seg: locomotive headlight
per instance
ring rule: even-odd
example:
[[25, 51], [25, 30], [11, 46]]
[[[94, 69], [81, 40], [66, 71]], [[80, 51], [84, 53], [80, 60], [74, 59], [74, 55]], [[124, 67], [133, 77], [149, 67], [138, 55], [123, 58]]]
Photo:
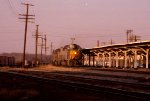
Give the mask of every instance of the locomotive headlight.
[[77, 51], [73, 50], [71, 51], [70, 52], [70, 59], [74, 59], [76, 57], [77, 53]]
[[71, 56], [72, 55], [76, 55], [78, 53], [75, 51], [70, 51]]

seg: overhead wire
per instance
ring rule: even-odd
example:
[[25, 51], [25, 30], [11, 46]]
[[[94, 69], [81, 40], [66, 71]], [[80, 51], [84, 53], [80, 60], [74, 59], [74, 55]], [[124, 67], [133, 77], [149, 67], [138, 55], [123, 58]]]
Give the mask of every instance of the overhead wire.
[[[24, 2], [20, 0], [14, 0], [16, 1], [12, 0], [14, 1], [8, 0], [6, 1], [8, 6], [10, 10], [13, 15], [13, 17], [14, 15], [16, 19], [20, 22], [22, 22], [19, 18], [18, 20], [19, 16], [19, 12], [22, 11], [23, 11], [23, 9], [20, 5], [19, 7], [19, 4], [22, 5], [20, 4]], [[16, 39], [2, 40], [0, 40], [0, 42], [5, 43], [3, 42], [7, 43], [11, 41], [10, 40], [13, 42], [16, 42], [20, 40], [23, 40], [23, 38], [19, 37], [21, 38]], [[11, 31], [7, 29], [7, 31], [0, 31], [3, 33], [21, 33], [21, 31], [16, 31], [12, 30], [14, 31], [11, 30]], [[28, 28], [31, 34], [32, 32], [33, 34], [33, 29], [32, 31], [29, 25]]]
[[6, 0], [8, 1], [8, 5], [10, 9], [15, 16], [19, 14], [16, 12], [18, 11], [14, 10], [14, 8], [11, 1], [10, 0]]
[[[11, 39], [11, 42], [17, 42], [23, 40], [22, 38], [18, 38], [14, 39]], [[6, 40], [0, 40], [0, 42], [3, 42], [8, 43], [10, 39]]]
[[73, 36], [74, 35], [63, 34], [59, 35], [61, 34], [55, 35], [57, 34], [53, 35], [55, 34], [51, 35], [51, 37], [71, 37], [84, 38], [90, 38], [101, 37], [105, 37], [109, 36], [114, 37], [122, 37], [122, 36], [117, 34], [115, 35], [108, 35], [110, 34], [106, 35], [93, 35], [89, 34], [91, 35], [85, 34], [86, 35], [82, 34], [76, 34]]
[[[86, 35], [80, 34], [81, 35], [78, 34], [74, 37], [79, 38], [92, 38], [99, 37], [97, 38], [102, 37], [106, 37], [111, 35], [89, 35], [85, 34]], [[17, 16], [18, 19], [18, 13], [16, 7], [16, 5], [15, 7], [11, 0], [7, 0], [9, 4], [9, 6], [14, 15]], [[70, 36], [67, 34], [62, 34], [64, 35], [60, 34], [62, 35], [51, 35], [51, 37], [64, 37], [64, 38], [68, 37], [72, 37], [70, 34]], [[29, 26], [29, 30], [31, 34], [32, 32], [32, 34], [36, 32], [31, 30], [33, 29]], [[121, 37], [121, 35], [119, 36], [120, 35], [115, 36], [117, 35], [112, 35], [110, 36], [113, 37]], [[35, 16], [35, 11], [33, 6], [31, 9], [32, 9], [34, 14]], [[17, 0], [20, 4], [24, 1], [18, 0]], [[34, 25], [36, 25], [35, 22]]]
[[[10, 9], [14, 16], [16, 16], [18, 19], [19, 15], [18, 17], [19, 13], [17, 12], [20, 10], [17, 10], [16, 5], [15, 7], [14, 2], [13, 4], [11, 0], [6, 0], [8, 1], [8, 5]], [[29, 28], [30, 33], [34, 33], [33, 32], [30, 27], [29, 25], [28, 29]], [[20, 3], [19, 4], [23, 3], [23, 1], [19, 0], [16, 1]], [[18, 20], [19, 22], [23, 22], [19, 19]]]

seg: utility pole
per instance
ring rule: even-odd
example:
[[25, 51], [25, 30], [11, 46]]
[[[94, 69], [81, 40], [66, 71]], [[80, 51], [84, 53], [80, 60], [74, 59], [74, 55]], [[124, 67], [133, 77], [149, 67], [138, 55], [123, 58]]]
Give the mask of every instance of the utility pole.
[[128, 29], [126, 33], [127, 37], [127, 44], [128, 42], [129, 36], [128, 38], [129, 34], [129, 33]]
[[19, 15], [24, 17], [22, 18], [18, 18], [21, 19], [25, 19], [25, 30], [24, 39], [24, 43], [23, 56], [23, 65], [21, 66], [25, 67], [25, 60], [26, 56], [25, 58], [26, 52], [26, 42], [27, 32], [27, 28], [29, 19], [35, 19], [30, 17], [32, 16], [36, 16], [34, 15], [29, 15], [29, 6], [35, 6], [31, 4], [22, 3], [24, 6], [25, 4], [27, 8], [26, 13], [27, 14], [19, 14]]
[[43, 36], [45, 36], [44, 41], [45, 39], [45, 57], [46, 55], [47, 49], [46, 44], [47, 38], [46, 40], [46, 35]]
[[35, 65], [37, 65], [37, 50], [38, 46], [37, 48], [38, 40], [38, 29], [39, 25], [36, 25], [37, 29], [36, 30], [36, 40], [35, 47], [36, 45], [35, 53], [36, 57], [35, 55]]
[[111, 38], [110, 43], [111, 46], [113, 44], [113, 40]]
[[51, 41], [51, 55], [53, 51], [53, 43]]
[[130, 40], [131, 42], [131, 33], [134, 31], [132, 30], [128, 30], [126, 31], [127, 37], [127, 44]]
[[38, 63], [37, 57], [38, 47], [38, 40], [39, 36], [42, 36], [40, 35], [39, 34], [39, 25], [36, 25], [36, 31], [35, 35], [32, 36], [35, 36], [35, 65], [39, 64]]
[[43, 44], [43, 36], [40, 38], [42, 39], [41, 46], [41, 65], [42, 63], [43, 59], [42, 61], [43, 52], [42, 54]]
[[135, 36], [134, 40], [135, 42], [141, 40], [141, 36], [139, 36], [135, 35], [134, 38]]
[[133, 34], [133, 30], [127, 30], [126, 34], [127, 32], [127, 43], [130, 42], [135, 42], [141, 39], [141, 36], [138, 36]]
[[53, 42], [51, 42], [50, 47], [50, 54], [49, 59], [50, 61], [48, 62], [52, 63], [53, 54], [52, 56], [53, 50]]
[[46, 57], [47, 53], [47, 49], [50, 47], [47, 47], [47, 42], [46, 44], [47, 39], [45, 34], [44, 36], [46, 37], [44, 37], [45, 45], [44, 43], [45, 47], [45, 60], [46, 58], [45, 62], [47, 59], [47, 55]]
[[111, 38], [110, 42], [110, 46], [111, 45], [115, 43]]
[[99, 40], [97, 40], [97, 47], [99, 47]]

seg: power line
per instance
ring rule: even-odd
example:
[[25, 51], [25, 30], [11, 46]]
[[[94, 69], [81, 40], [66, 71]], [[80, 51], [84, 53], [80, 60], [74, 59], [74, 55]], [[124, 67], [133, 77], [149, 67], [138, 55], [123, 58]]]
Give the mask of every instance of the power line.
[[[24, 39], [11, 39], [11, 42], [17, 42], [22, 40]], [[10, 39], [8, 40], [9, 39], [5, 40], [0, 40], [0, 42], [10, 43]]]
[[[117, 35], [111, 35], [113, 34], [109, 35], [98, 35], [84, 34], [78, 34], [73, 37], [82, 38], [88, 38], [101, 37], [109, 37], [107, 36], [112, 37], [123, 37], [120, 33], [120, 35], [115, 34]], [[70, 37], [68, 38], [72, 37], [72, 35], [66, 34], [61, 34], [55, 35], [57, 34], [53, 35], [55, 34], [51, 35], [51, 37], [65, 37], [63, 38]]]
[[9, 7], [12, 12], [16, 17], [18, 14], [16, 10], [15, 11], [11, 1], [9, 0], [7, 0], [8, 2]]
[[[11, 0], [7, 0], [8, 2], [9, 7], [13, 14], [14, 15], [18, 18], [18, 14], [20, 14], [16, 11], [18, 11], [16, 8], [16, 6], [14, 6], [14, 2], [13, 4]], [[29, 29], [30, 33], [33, 33], [30, 27], [29, 25]], [[20, 0], [16, 0], [19, 1], [20, 4], [22, 2]], [[20, 23], [20, 20], [19, 21]]]

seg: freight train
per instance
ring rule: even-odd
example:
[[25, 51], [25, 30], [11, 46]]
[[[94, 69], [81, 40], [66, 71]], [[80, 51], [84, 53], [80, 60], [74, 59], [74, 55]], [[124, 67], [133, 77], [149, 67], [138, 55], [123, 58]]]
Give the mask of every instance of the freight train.
[[7, 66], [15, 66], [16, 65], [15, 62], [15, 57], [2, 56], [0, 56], [0, 67]]
[[82, 49], [79, 45], [75, 44], [69, 44], [71, 45], [67, 45], [58, 49], [54, 50], [52, 54], [52, 63], [53, 65], [68, 66], [72, 66], [70, 67], [74, 66], [78, 66], [82, 65], [82, 56], [81, 49]]

